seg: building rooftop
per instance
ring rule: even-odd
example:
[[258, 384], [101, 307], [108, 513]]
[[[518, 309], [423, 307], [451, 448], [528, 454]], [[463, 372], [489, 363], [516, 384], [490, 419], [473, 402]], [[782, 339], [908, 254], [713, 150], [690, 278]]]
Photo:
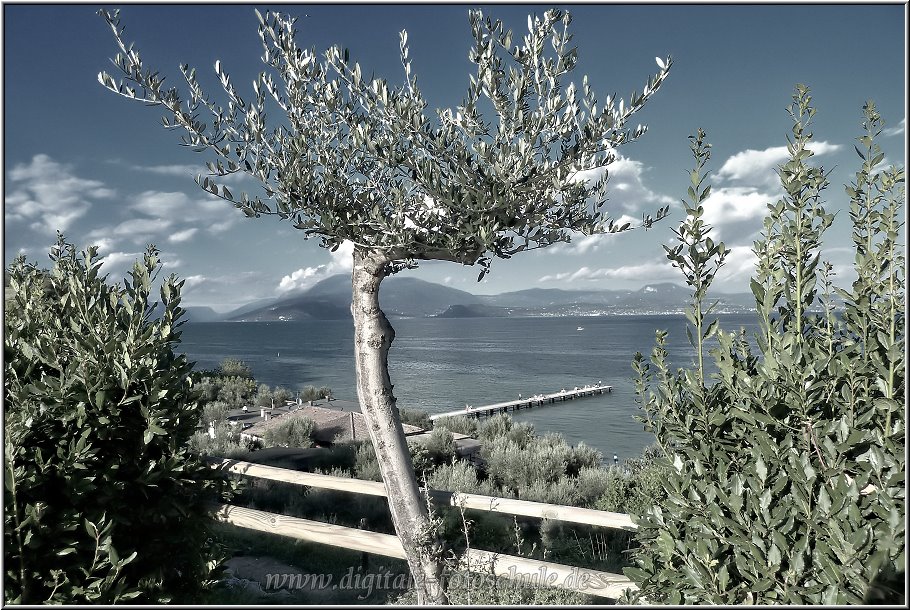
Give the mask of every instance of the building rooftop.
[[[358, 404], [345, 401], [332, 400], [319, 405], [290, 406], [264, 410], [270, 418], [263, 420], [261, 410], [245, 413], [241, 411], [239, 416], [229, 416], [232, 421], [253, 424], [244, 430], [245, 434], [262, 438], [267, 430], [281, 425], [295, 417], [309, 417], [315, 424], [314, 438], [319, 443], [336, 443], [369, 440], [369, 434], [364, 416], [360, 412]], [[423, 430], [419, 427], [403, 424], [405, 435], [418, 433]]]

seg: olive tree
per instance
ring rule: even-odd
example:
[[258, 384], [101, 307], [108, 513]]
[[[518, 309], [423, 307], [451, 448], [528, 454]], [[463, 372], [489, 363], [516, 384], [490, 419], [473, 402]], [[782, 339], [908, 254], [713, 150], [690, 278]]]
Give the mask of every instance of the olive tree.
[[[278, 14], [256, 12], [267, 70], [257, 75], [251, 97], [241, 97], [219, 60], [213, 67], [226, 96], [227, 106], [217, 104], [200, 86], [194, 68], [180, 66], [188, 93], [164, 87], [164, 77], [145, 66], [136, 47], [124, 41], [118, 13], [102, 11], [120, 49], [113, 61], [123, 78], [99, 73], [100, 84], [124, 97], [165, 108], [164, 127], [185, 130], [183, 145], [215, 154], [207, 176], [196, 177], [201, 188], [232, 203], [249, 217], [276, 215], [333, 251], [346, 241], [353, 244], [352, 301], [358, 393], [382, 471], [396, 530], [407, 554], [421, 602], [446, 600], [439, 584], [442, 548], [433, 532], [408, 453], [388, 372], [387, 357], [395, 332], [380, 307], [379, 290], [383, 278], [428, 259], [481, 266], [480, 278], [489, 271], [492, 260], [570, 240], [573, 235], [627, 230], [603, 211], [609, 166], [619, 147], [642, 136], [646, 128], [629, 122], [666, 79], [672, 60], [656, 59], [660, 70], [626, 100], [611, 96], [599, 102], [585, 76], [580, 87], [566, 81], [578, 62], [566, 11], [552, 10], [528, 20], [528, 33], [513, 45], [513, 33], [476, 10], [468, 14], [474, 42], [468, 57], [476, 67], [460, 106], [430, 112], [411, 69], [407, 32], [400, 33], [400, 56], [405, 78], [401, 86], [390, 86], [385, 79], [365, 78], [359, 64], [351, 61], [347, 50], [333, 45], [321, 55], [297, 45], [295, 19]], [[261, 181], [265, 197], [233, 193], [218, 180], [241, 171]], [[645, 227], [667, 214], [666, 207], [642, 218]], [[278, 121], [267, 123], [267, 104], [285, 115]], [[212, 115], [208, 125], [198, 118], [200, 112]]]

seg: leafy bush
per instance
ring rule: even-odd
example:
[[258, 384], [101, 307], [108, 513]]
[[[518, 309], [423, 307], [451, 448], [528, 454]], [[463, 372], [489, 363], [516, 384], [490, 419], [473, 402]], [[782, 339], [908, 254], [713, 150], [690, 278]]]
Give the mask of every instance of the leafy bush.
[[311, 418], [286, 414], [285, 420], [274, 426], [269, 428], [264, 432], [263, 439], [267, 447], [290, 447], [305, 448], [313, 446], [313, 435], [315, 428], [315, 423]]
[[429, 459], [435, 464], [450, 463], [456, 456], [456, 445], [451, 433], [446, 428], [433, 429], [424, 446], [428, 454]]
[[[823, 169], [809, 165], [810, 122], [815, 113], [807, 87], [798, 86], [789, 110], [795, 124], [788, 145], [790, 160], [778, 167], [784, 198], [769, 206], [763, 234], [754, 247], [759, 260], [752, 286], [760, 323], [757, 355], [743, 337], [719, 331], [716, 321], [706, 325], [705, 295], [727, 249], [711, 240], [701, 218], [710, 187], [701, 187], [710, 150], [701, 131], [691, 146], [697, 162], [686, 208], [688, 216], [677, 232], [680, 244], [668, 249], [668, 257], [684, 272], [695, 292], [689, 314], [697, 360], [693, 370], [671, 372], [666, 363], [665, 333], [660, 332], [649, 365], [639, 353], [635, 361], [646, 420], [666, 454], [665, 501], [640, 516], [638, 567], [625, 571], [653, 602], [844, 604], [883, 598], [881, 587], [872, 583], [905, 571], [905, 347], [904, 256], [898, 237], [901, 230], [904, 169], [879, 167], [885, 157], [874, 141], [884, 125], [871, 101], [864, 106], [864, 135], [858, 138], [862, 167], [848, 188], [857, 277], [850, 290], [838, 290], [847, 307], [841, 318], [832, 312], [831, 266], [819, 260], [820, 239], [833, 220], [820, 203], [827, 179]], [[705, 379], [704, 344], [717, 333], [719, 347], [711, 352], [718, 372], [710, 385]], [[892, 591], [891, 601], [901, 601], [900, 592]], [[809, 310], [820, 303], [821, 315]]]
[[221, 401], [213, 401], [205, 404], [202, 413], [201, 422], [205, 428], [212, 422], [217, 423], [224, 422], [227, 420], [230, 407], [228, 404]]
[[253, 374], [252, 370], [244, 361], [233, 358], [224, 358], [216, 371], [219, 376], [226, 377], [238, 377], [246, 379], [253, 379]]
[[272, 392], [272, 396], [274, 399], [276, 406], [284, 406], [287, 401], [291, 401], [294, 397], [294, 395], [289, 389], [279, 386], [277, 386]]
[[51, 251], [52, 269], [46, 272], [19, 258], [10, 267], [11, 294], [4, 317], [5, 494], [4, 499], [5, 599], [7, 603], [88, 603], [190, 601], [210, 579], [211, 563], [220, 556], [209, 535], [208, 503], [218, 499], [224, 481], [187, 450], [201, 413], [188, 377], [191, 365], [173, 350], [180, 338], [180, 282], [169, 276], [159, 289], [163, 306], [155, 319], [150, 296], [159, 266], [156, 251], [151, 246], [121, 286], [111, 286], [100, 275], [96, 247], [78, 255], [61, 235]]
[[663, 453], [657, 445], [645, 449], [641, 458], [628, 459], [620, 465], [597, 470], [604, 475], [603, 492], [597, 498], [593, 507], [599, 510], [627, 513], [634, 515], [644, 515], [651, 507], [661, 504], [665, 497], [664, 481], [670, 474], [670, 468], [662, 458]]
[[588, 508], [593, 508], [598, 499], [601, 498], [608, 489], [611, 481], [608, 469], [598, 466], [596, 467], [587, 467], [581, 468], [575, 478], [576, 488], [577, 505]]
[[332, 392], [330, 388], [326, 387], [317, 388], [311, 385], [306, 385], [299, 393], [299, 398], [304, 401], [318, 400], [332, 396]]
[[548, 483], [555, 483], [565, 476], [570, 450], [568, 445], [555, 443], [551, 437], [535, 438], [533, 444], [524, 448], [509, 437], [505, 436], [496, 438], [484, 445], [481, 451], [487, 465], [487, 471], [492, 479], [500, 485], [515, 492], [520, 492], [529, 488], [537, 481]]
[[191, 452], [203, 456], [214, 456], [227, 458], [249, 460], [249, 452], [263, 448], [260, 440], [246, 440], [241, 437], [240, 431], [227, 422], [223, 421], [214, 425], [215, 438], [211, 437], [208, 426], [194, 433], [190, 439], [188, 447]]
[[576, 481], [570, 478], [561, 478], [554, 481], [549, 481], [542, 478], [535, 478], [528, 486], [519, 488], [519, 496], [524, 500], [560, 505], [571, 506], [578, 505], [578, 495]]
[[375, 481], [383, 481], [375, 451], [370, 442], [364, 442], [359, 445], [356, 450], [353, 469], [354, 478]]
[[[535, 438], [535, 433], [533, 424], [526, 422], [513, 422], [511, 427], [504, 435], [504, 437], [521, 449], [526, 448]], [[566, 445], [560, 435], [559, 439], [553, 439], [558, 444]]]
[[479, 439], [485, 441], [504, 436], [513, 426], [513, 421], [511, 417], [505, 414], [497, 414], [477, 424], [477, 435]]
[[255, 381], [251, 378], [240, 376], [225, 377], [218, 378], [215, 382], [217, 394], [217, 400], [226, 403], [232, 409], [240, 408], [250, 403], [257, 392], [257, 387]]
[[434, 425], [438, 427], [444, 427], [452, 432], [463, 434], [470, 436], [478, 436], [478, 420], [473, 418], [462, 415], [459, 416], [449, 417], [439, 421], [439, 423]]
[[336, 444], [324, 449], [317, 454], [312, 456], [308, 459], [308, 463], [315, 470], [327, 471], [336, 468], [340, 468], [353, 473], [358, 454], [366, 444], [366, 449], [372, 449], [370, 441], [354, 441], [356, 442]]
[[427, 475], [427, 485], [433, 489], [457, 491], [468, 493], [475, 493], [485, 495], [496, 495], [495, 491], [488, 481], [480, 481], [475, 467], [466, 462], [458, 460], [451, 463], [440, 465]]
[[433, 426], [428, 413], [419, 409], [413, 409], [401, 408], [399, 411], [400, 418], [402, 423], [419, 427], [429, 431]]

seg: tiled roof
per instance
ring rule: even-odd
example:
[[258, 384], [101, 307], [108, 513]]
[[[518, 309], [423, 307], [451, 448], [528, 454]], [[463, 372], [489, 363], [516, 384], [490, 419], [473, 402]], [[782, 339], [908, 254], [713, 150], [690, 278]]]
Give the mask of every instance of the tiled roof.
[[[354, 440], [369, 440], [369, 434], [364, 416], [360, 412], [348, 411], [317, 406], [302, 406], [293, 410], [275, 409], [269, 420], [265, 421], [259, 420], [252, 426], [244, 430], [245, 434], [262, 437], [267, 430], [281, 425], [294, 417], [307, 417], [312, 419], [315, 425], [314, 438], [320, 442], [331, 443], [350, 442]], [[403, 424], [405, 435], [421, 431], [420, 427]], [[334, 406], [338, 401], [332, 401], [328, 403]], [[262, 416], [256, 414], [257, 418]]]

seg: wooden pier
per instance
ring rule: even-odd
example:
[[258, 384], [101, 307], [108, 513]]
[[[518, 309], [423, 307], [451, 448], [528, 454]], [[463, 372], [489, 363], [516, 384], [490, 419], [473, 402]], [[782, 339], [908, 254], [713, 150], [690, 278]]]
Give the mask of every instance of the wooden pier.
[[431, 415], [428, 419], [433, 420], [449, 417], [461, 416], [478, 417], [485, 415], [491, 415], [535, 407], [600, 394], [612, 392], [612, 386], [596, 384], [570, 389], [566, 389], [546, 395], [542, 394], [499, 403], [476, 407], [468, 406], [462, 409]]

